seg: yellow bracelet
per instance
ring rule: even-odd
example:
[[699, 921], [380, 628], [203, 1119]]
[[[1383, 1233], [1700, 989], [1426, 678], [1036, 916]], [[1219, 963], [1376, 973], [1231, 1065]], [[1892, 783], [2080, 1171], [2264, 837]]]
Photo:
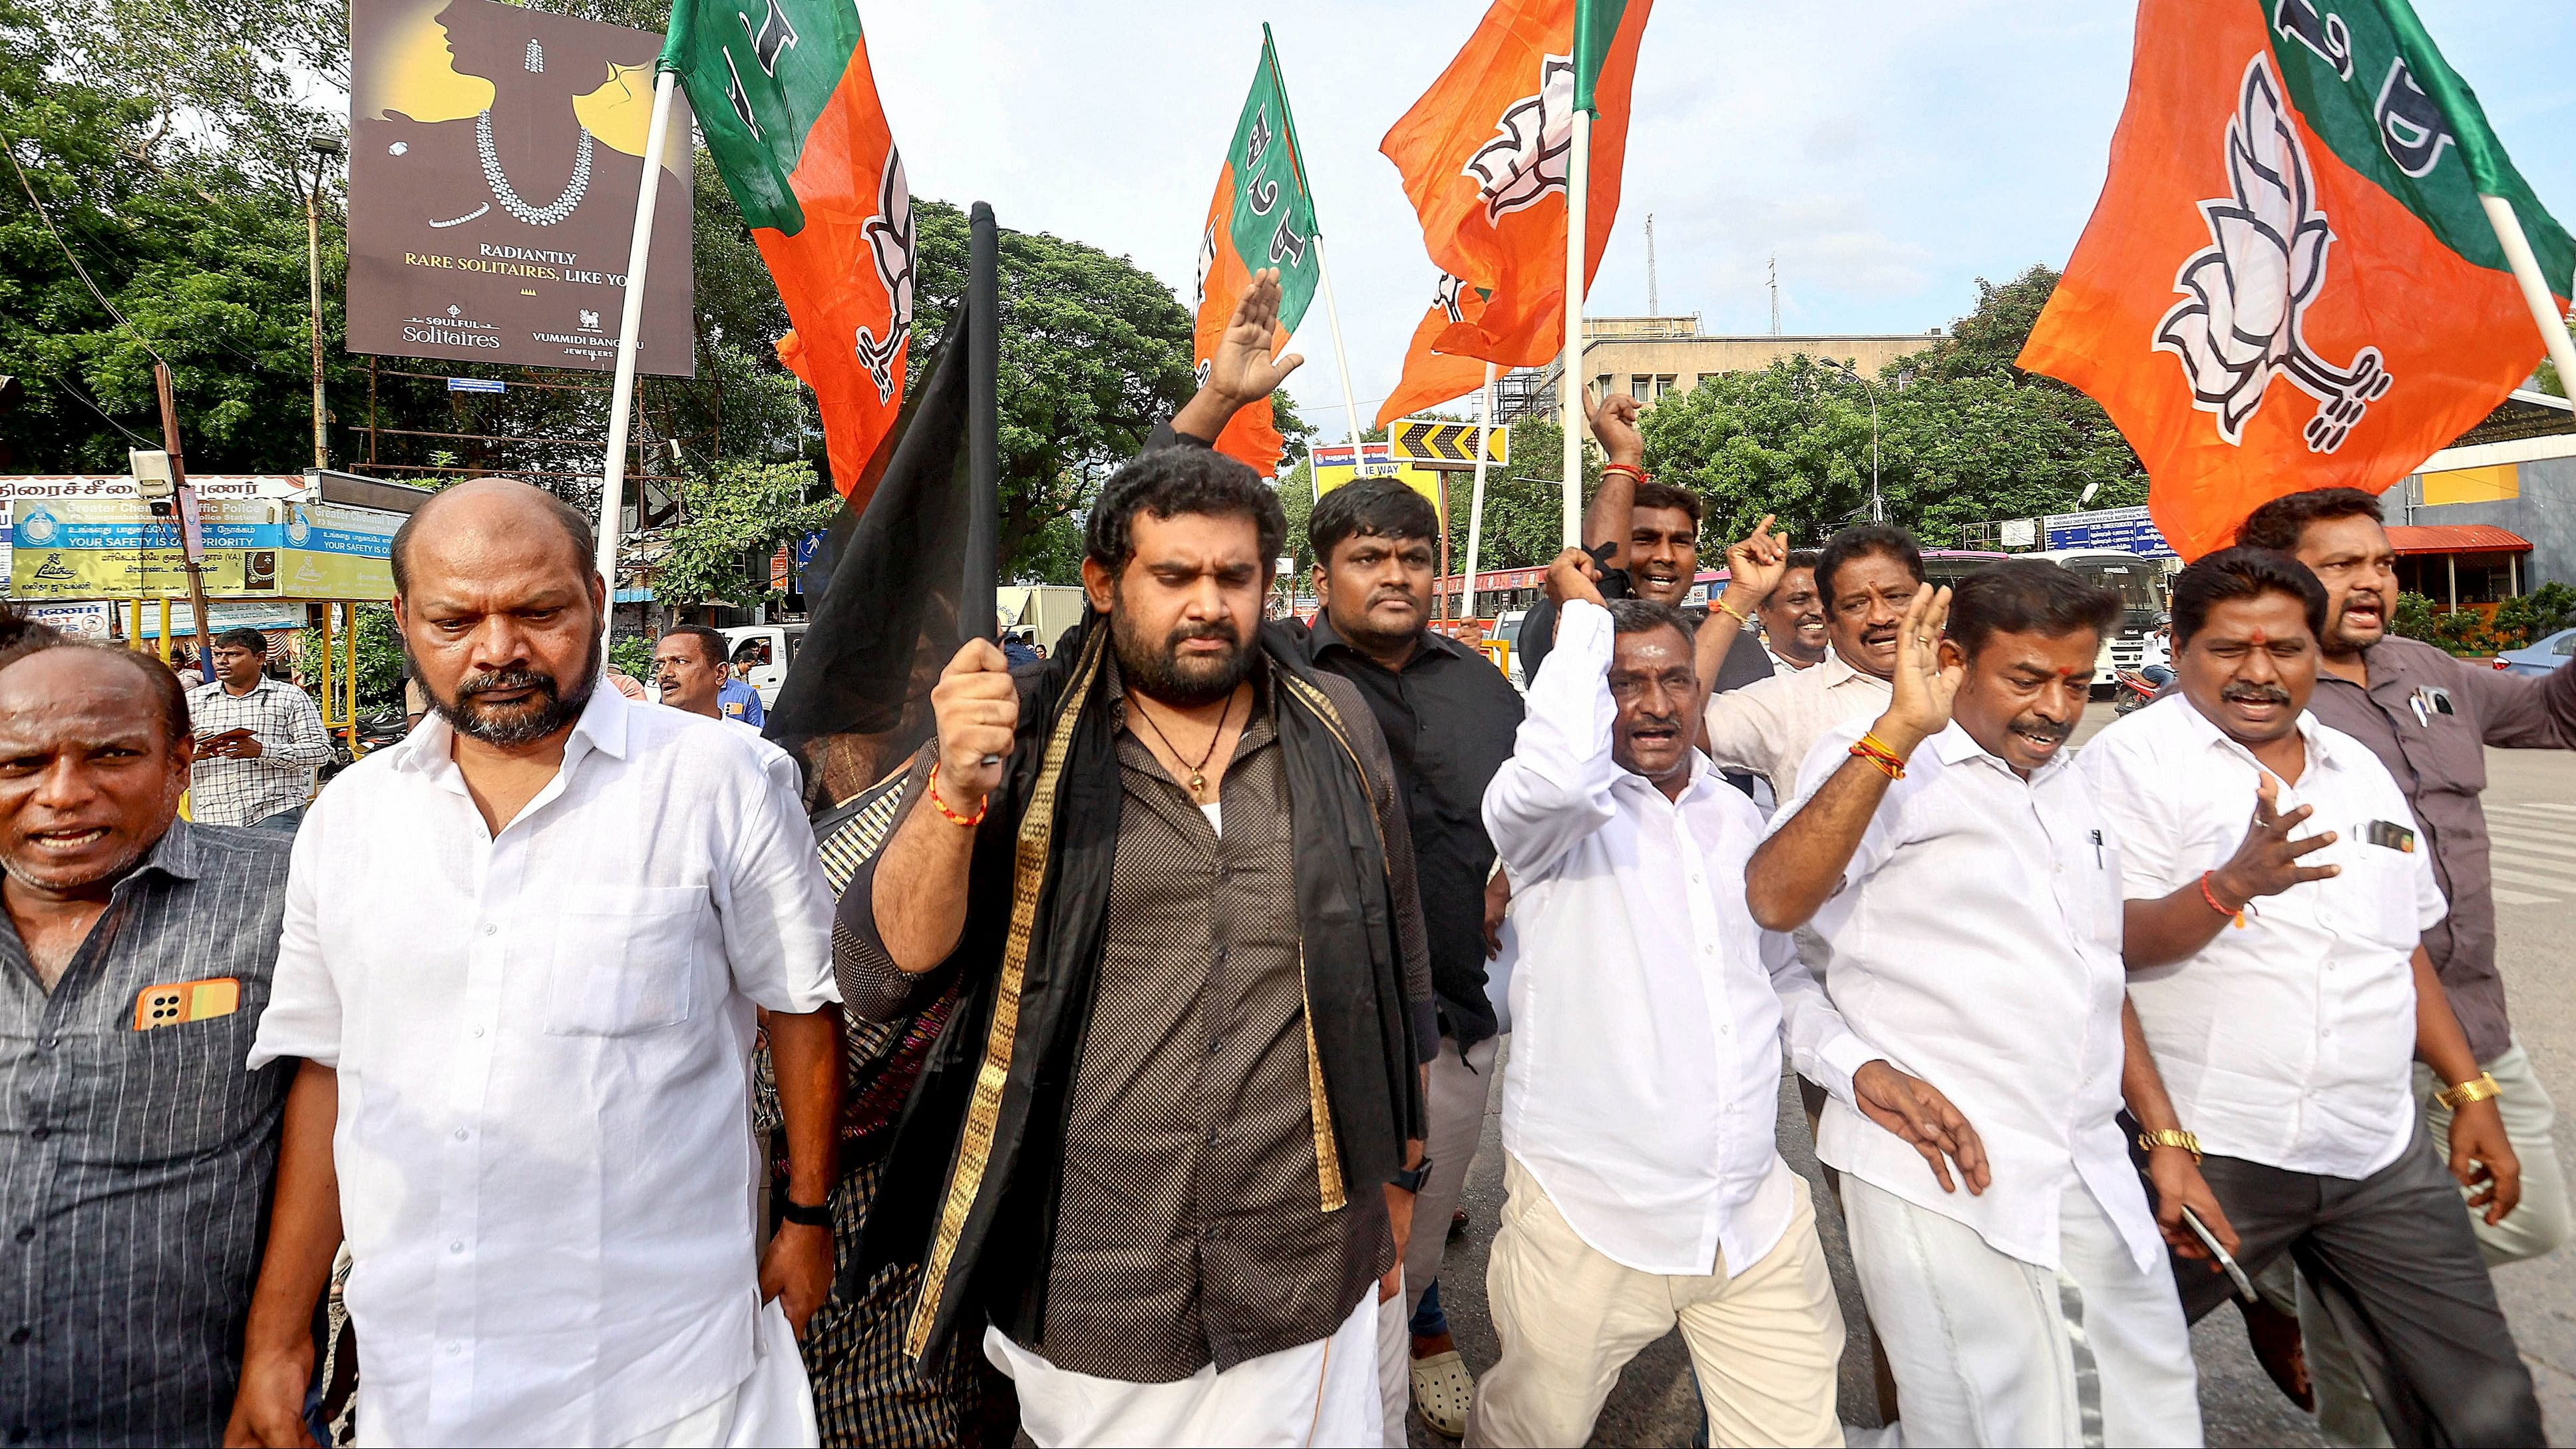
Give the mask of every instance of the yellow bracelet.
[[2137, 1140], [2141, 1150], [2151, 1150], [2157, 1147], [2176, 1147], [2188, 1151], [2197, 1165], [2202, 1159], [2202, 1151], [2195, 1134], [2181, 1129], [2164, 1129], [2152, 1132], [2141, 1132]]
[[2489, 1072], [2481, 1072], [2479, 1076], [2436, 1093], [2435, 1100], [2446, 1109], [2455, 1111], [2462, 1106], [2499, 1097], [2501, 1089]]
[[1714, 602], [1713, 607], [1736, 619], [1743, 627], [1755, 627], [1755, 621], [1750, 616], [1728, 604], [1721, 597]]

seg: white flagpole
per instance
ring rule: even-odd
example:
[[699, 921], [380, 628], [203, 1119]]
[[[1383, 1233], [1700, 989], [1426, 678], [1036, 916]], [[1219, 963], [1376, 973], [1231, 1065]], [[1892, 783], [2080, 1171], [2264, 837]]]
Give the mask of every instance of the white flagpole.
[[1588, 211], [1588, 153], [1591, 130], [1591, 115], [1578, 107], [1572, 115], [1572, 138], [1568, 162], [1568, 213], [1563, 356], [1558, 390], [1563, 426], [1563, 529], [1566, 546], [1582, 546], [1583, 444], [1586, 394], [1582, 379], [1582, 313], [1586, 266]]
[[603, 487], [597, 531], [597, 567], [607, 587], [609, 606], [602, 618], [603, 636], [613, 615], [620, 516], [644, 293], [656, 203], [676, 81], [676, 73], [666, 69], [658, 72], [631, 243], [603, 472]]
[[1355, 468], [1361, 460], [1362, 432], [1357, 413], [1344, 344], [1322, 235], [1318, 233], [1310, 243], [1316, 248], [1319, 287], [1323, 294], [1341, 388], [1344, 397]]
[[2571, 342], [2569, 331], [2515, 212], [2507, 199], [2483, 194], [2479, 197], [2539, 330], [2547, 350], [2558, 371], [2562, 387], [2576, 396], [2576, 342]]
[[1487, 361], [1479, 397], [1477, 448], [1471, 497], [1470, 530], [1467, 542], [1462, 618], [1477, 619], [1476, 591], [1482, 516], [1490, 441], [1487, 434], [1492, 424], [1493, 394], [1497, 371], [1496, 364]]

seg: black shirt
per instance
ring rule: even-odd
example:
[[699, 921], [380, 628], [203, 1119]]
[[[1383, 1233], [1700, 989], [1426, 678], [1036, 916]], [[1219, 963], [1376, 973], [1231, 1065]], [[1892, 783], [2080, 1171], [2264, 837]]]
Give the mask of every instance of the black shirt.
[[1318, 614], [1306, 635], [1306, 656], [1314, 665], [1350, 679], [1368, 703], [1392, 754], [1398, 786], [1405, 794], [1429, 949], [1433, 990], [1444, 1030], [1463, 1048], [1494, 1035], [1498, 1024], [1485, 992], [1483, 893], [1496, 854], [1482, 823], [1481, 804], [1486, 787], [1513, 750], [1524, 707], [1519, 694], [1482, 653], [1435, 631], [1425, 631], [1416, 652], [1399, 671], [1389, 671], [1339, 638], [1326, 616]]

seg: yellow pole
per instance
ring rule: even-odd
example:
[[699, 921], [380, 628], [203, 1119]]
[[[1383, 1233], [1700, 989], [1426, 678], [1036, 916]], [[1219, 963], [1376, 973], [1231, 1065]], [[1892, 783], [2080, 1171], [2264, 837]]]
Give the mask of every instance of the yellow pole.
[[330, 716], [333, 703], [333, 615], [331, 606], [326, 603], [323, 607], [321, 618], [320, 701], [326, 732], [331, 726]]
[[345, 704], [344, 718], [347, 725], [347, 735], [353, 759], [359, 754], [358, 735], [356, 720], [359, 624], [357, 602], [351, 601], [347, 606], [347, 655], [344, 676]]
[[143, 652], [147, 647], [143, 641], [142, 633], [143, 619], [143, 601], [139, 597], [131, 601], [130, 612], [131, 621], [128, 631], [128, 647], [136, 652]]
[[171, 635], [172, 627], [172, 612], [170, 599], [165, 596], [159, 600], [159, 637], [157, 647], [158, 656], [164, 664], [169, 663], [173, 656]]

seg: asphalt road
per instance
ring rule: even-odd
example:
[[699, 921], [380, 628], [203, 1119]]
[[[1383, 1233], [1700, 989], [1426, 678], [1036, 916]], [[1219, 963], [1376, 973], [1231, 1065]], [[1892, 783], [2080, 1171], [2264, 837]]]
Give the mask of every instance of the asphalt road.
[[[2560, 1100], [2576, 1106], [2576, 929], [2576, 754], [2490, 751], [2487, 805], [2498, 839], [2500, 957], [2519, 1038]], [[2553, 1444], [2576, 1445], [2576, 1250], [2497, 1270], [2496, 1282], [2523, 1356], [2532, 1368]], [[2206, 1437], [2211, 1445], [2321, 1445], [2313, 1420], [2282, 1397], [2250, 1355], [2236, 1314], [2223, 1308], [2194, 1329]], [[1452, 1330], [1471, 1369], [1481, 1373], [1498, 1355], [1484, 1290], [1487, 1251], [1503, 1200], [1497, 1091], [1465, 1193], [1470, 1226], [1452, 1239], [1439, 1282]], [[1677, 1335], [1668, 1335], [1631, 1361], [1605, 1406], [1592, 1443], [1603, 1445], [1689, 1445], [1699, 1423], [1686, 1352]], [[1841, 1416], [1848, 1424], [1876, 1427], [1873, 1370], [1839, 1214], [1824, 1187], [1792, 1081], [1784, 1081], [1778, 1138], [1784, 1157], [1811, 1182], [1820, 1231], [1852, 1329], [1841, 1369]], [[2562, 1116], [2557, 1133], [2561, 1160], [2576, 1165], [2576, 1123]], [[1415, 1414], [1408, 1425], [1413, 1445], [1446, 1446]], [[2080, 740], [2109, 720], [2108, 705], [2092, 709]]]

